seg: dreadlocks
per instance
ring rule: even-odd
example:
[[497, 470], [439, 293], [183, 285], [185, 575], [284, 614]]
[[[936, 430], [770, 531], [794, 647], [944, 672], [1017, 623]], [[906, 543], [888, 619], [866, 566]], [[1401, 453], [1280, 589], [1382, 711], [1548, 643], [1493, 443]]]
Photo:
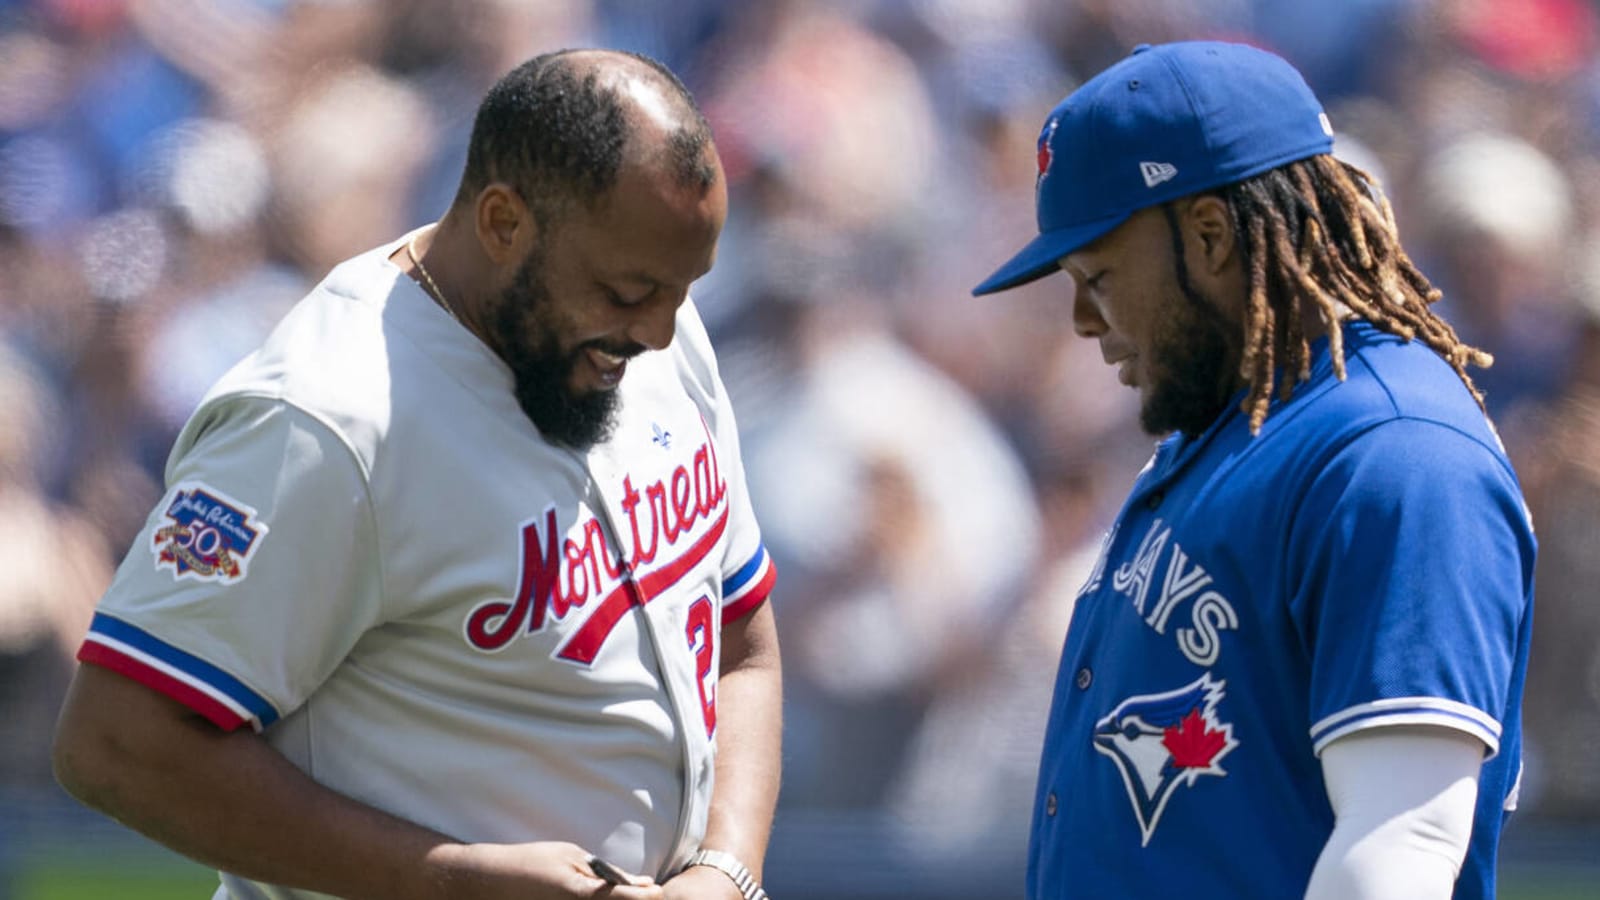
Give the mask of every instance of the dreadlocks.
[[1250, 385], [1241, 409], [1248, 413], [1251, 432], [1257, 434], [1267, 414], [1278, 369], [1284, 371], [1278, 394], [1286, 399], [1298, 383], [1310, 377], [1310, 348], [1302, 322], [1303, 303], [1315, 303], [1328, 327], [1332, 360], [1338, 379], [1346, 376], [1341, 330], [1335, 325], [1342, 317], [1340, 305], [1384, 331], [1408, 340], [1419, 338], [1452, 366], [1481, 408], [1484, 399], [1465, 370], [1468, 364], [1483, 368], [1492, 365], [1492, 356], [1460, 341], [1453, 328], [1429, 308], [1441, 295], [1401, 248], [1391, 206], [1374, 188], [1375, 180], [1360, 169], [1324, 154], [1286, 165], [1218, 190], [1230, 207], [1249, 275], [1249, 297], [1240, 374]]

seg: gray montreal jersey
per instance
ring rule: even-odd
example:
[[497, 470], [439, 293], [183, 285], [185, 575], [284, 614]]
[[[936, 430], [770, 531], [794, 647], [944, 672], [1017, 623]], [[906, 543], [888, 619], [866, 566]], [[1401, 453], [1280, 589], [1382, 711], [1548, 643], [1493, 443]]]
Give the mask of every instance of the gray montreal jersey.
[[[665, 877], [681, 865], [703, 837], [713, 780], [720, 627], [764, 603], [775, 577], [748, 499], [734, 421], [707, 336], [692, 302], [683, 304], [672, 346], [631, 360], [614, 435], [585, 453], [546, 444], [515, 402], [510, 369], [388, 261], [397, 241], [343, 263], [287, 316], [265, 343], [214, 386], [183, 430], [167, 464], [167, 488], [102, 601], [79, 659], [116, 670], [191, 707], [225, 729], [249, 725], [309, 776], [336, 791], [466, 842], [573, 841], [629, 869]], [[224, 875], [219, 898], [306, 898], [318, 896]]]

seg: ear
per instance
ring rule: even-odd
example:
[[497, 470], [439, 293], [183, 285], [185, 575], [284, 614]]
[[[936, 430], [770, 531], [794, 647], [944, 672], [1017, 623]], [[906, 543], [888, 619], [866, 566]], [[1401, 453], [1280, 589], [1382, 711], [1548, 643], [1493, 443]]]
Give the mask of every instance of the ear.
[[1189, 257], [1196, 262], [1203, 261], [1202, 270], [1212, 275], [1219, 275], [1238, 254], [1233, 216], [1229, 207], [1222, 198], [1212, 195], [1203, 195], [1193, 199], [1186, 211], [1185, 218], [1191, 244], [1190, 252], [1199, 251], [1199, 259]]
[[492, 182], [479, 192], [474, 205], [474, 219], [476, 235], [486, 255], [497, 265], [506, 265], [519, 262], [539, 239], [537, 223], [531, 211], [517, 190], [505, 182]]

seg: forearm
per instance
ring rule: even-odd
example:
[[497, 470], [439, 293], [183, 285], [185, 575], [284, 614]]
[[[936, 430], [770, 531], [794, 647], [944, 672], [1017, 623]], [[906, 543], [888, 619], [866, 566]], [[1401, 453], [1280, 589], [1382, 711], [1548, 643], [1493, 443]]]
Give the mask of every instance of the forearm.
[[[317, 784], [256, 735], [247, 731], [226, 733], [166, 698], [97, 666], [83, 666], [69, 696], [57, 738], [57, 773], [65, 786], [87, 804], [189, 857], [243, 877], [315, 890], [347, 898], [427, 898], [448, 896], [452, 855], [465, 849], [436, 833], [361, 804]], [[116, 710], [117, 729], [99, 727], [107, 709]]]
[[1313, 872], [1305, 896], [1309, 900], [1414, 900], [1450, 898], [1471, 836], [1478, 775], [1485, 746], [1468, 734], [1436, 727], [1414, 728], [1392, 727], [1357, 734], [1334, 741], [1322, 753], [1325, 780], [1336, 817], [1335, 826]]
[[718, 685], [717, 751], [716, 780], [703, 847], [733, 853], [760, 880], [778, 792], [781, 770], [781, 674], [776, 631], [770, 604], [766, 604], [724, 629], [723, 665]]

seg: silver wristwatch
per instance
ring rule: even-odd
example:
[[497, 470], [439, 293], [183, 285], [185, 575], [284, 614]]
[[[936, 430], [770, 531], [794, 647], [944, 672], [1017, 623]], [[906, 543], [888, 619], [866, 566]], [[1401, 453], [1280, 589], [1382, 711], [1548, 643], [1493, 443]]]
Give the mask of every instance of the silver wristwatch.
[[731, 854], [722, 851], [702, 849], [693, 854], [689, 859], [685, 867], [708, 866], [723, 872], [732, 880], [739, 890], [744, 900], [768, 900], [768, 895], [756, 880], [747, 867]]

